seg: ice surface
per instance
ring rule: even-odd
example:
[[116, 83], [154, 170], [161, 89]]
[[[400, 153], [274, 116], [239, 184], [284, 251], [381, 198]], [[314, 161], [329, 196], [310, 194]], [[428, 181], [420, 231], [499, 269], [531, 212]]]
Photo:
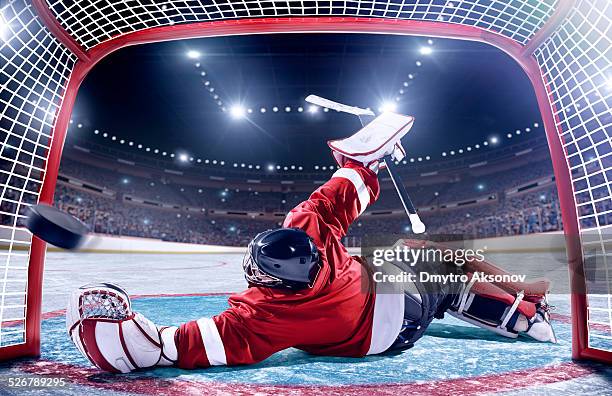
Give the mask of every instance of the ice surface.
[[[555, 328], [560, 341], [557, 345], [536, 343], [526, 338], [510, 340], [448, 317], [431, 325], [426, 335], [414, 348], [399, 354], [355, 359], [312, 356], [295, 349], [283, 351], [256, 365], [235, 368], [217, 367], [203, 370], [187, 371], [171, 368], [162, 368], [131, 375], [126, 378], [202, 383], [234, 385], [245, 384], [301, 386], [319, 385], [324, 386], [379, 385], [395, 383], [411, 383], [426, 384], [433, 381], [471, 377], [468, 381], [478, 381], [484, 375], [495, 375], [520, 370], [536, 371], [552, 365], [571, 364], [571, 329], [567, 319], [569, 312], [568, 297], [564, 295], [553, 295], [552, 302], [564, 320], [555, 322]], [[239, 291], [246, 287], [241, 268], [241, 254], [178, 254], [174, 255], [122, 254], [49, 253], [47, 257], [44, 284], [43, 313], [65, 308], [68, 295], [73, 289], [86, 283], [100, 281], [119, 283], [132, 294], [168, 294], [219, 293]], [[134, 300], [134, 308], [159, 324], [175, 324], [220, 312], [226, 305], [227, 295], [198, 296], [138, 298]], [[63, 315], [44, 320], [42, 336], [43, 341], [42, 356], [43, 362], [54, 362], [84, 369], [91, 366], [78, 353], [66, 336]], [[610, 394], [609, 387], [612, 370], [600, 369], [595, 373], [577, 380], [559, 381], [543, 386], [532, 386], [520, 391], [529, 394], [555, 393], [570, 394], [573, 390], [587, 394]], [[84, 394], [82, 383], [57, 391], [57, 394]], [[527, 258], [520, 255], [496, 255], [495, 260], [510, 263]], [[116, 388], [104, 390], [96, 389], [96, 394], [124, 394]], [[0, 370], [3, 375], [18, 372], [17, 368], [6, 367]], [[85, 383], [97, 387], [96, 381], [91, 381], [83, 374]], [[536, 261], [547, 259], [530, 254], [528, 259]], [[6, 389], [0, 384], [0, 394]]]

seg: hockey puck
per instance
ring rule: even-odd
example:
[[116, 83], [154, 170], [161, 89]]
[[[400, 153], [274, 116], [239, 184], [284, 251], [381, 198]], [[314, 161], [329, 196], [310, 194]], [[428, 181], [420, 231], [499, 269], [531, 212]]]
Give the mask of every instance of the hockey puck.
[[42, 204], [32, 205], [27, 216], [26, 227], [31, 233], [48, 243], [60, 248], [71, 250], [78, 248], [84, 240], [89, 230], [86, 224], [71, 215], [51, 206]]

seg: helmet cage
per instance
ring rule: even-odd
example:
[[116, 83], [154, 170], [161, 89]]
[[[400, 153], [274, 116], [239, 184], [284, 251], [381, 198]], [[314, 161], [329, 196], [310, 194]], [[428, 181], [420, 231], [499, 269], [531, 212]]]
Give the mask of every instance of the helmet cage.
[[248, 251], [244, 256], [242, 265], [246, 280], [250, 285], [254, 285], [266, 287], [278, 287], [282, 285], [283, 281], [276, 277], [270, 275], [264, 272], [259, 268], [254, 259], [251, 248], [252, 242], [248, 245]]
[[[300, 282], [288, 281], [269, 274], [262, 270], [257, 264], [254, 257], [254, 244], [256, 237], [249, 244], [242, 263], [243, 271], [248, 284], [258, 286], [272, 288], [302, 289], [306, 287], [312, 288], [321, 270], [320, 256], [317, 251], [316, 259], [319, 263], [316, 267], [316, 273], [312, 279], [308, 284]], [[312, 237], [308, 239], [312, 242]]]

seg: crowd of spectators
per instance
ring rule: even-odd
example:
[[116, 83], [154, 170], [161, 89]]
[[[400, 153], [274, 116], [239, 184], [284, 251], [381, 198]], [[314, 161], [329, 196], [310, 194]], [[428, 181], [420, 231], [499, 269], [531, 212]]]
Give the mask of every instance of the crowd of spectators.
[[[235, 188], [207, 188], [156, 178], [138, 177], [84, 165], [67, 159], [62, 162], [61, 174], [105, 189], [107, 193], [98, 193], [66, 183], [58, 183], [55, 195], [56, 205], [84, 221], [94, 233], [154, 238], [170, 241], [238, 246], [246, 245], [256, 233], [279, 226], [278, 220], [259, 220], [251, 217], [233, 218], [213, 213], [222, 210], [274, 212], [285, 212], [307, 197], [307, 193], [293, 192], [266, 192]], [[419, 206], [426, 208], [420, 213], [430, 233], [445, 234], [459, 234], [469, 237], [492, 237], [553, 231], [563, 229], [555, 184], [528, 193], [507, 195], [504, 191], [550, 174], [549, 164], [543, 162], [532, 166], [493, 174], [479, 179], [467, 177], [461, 181], [418, 186], [409, 188]], [[409, 224], [404, 216], [379, 217], [365, 215], [351, 227], [347, 240], [352, 245], [358, 245], [362, 237], [369, 234], [404, 233], [409, 232]], [[13, 224], [15, 218], [7, 215], [16, 211], [19, 196], [11, 197], [19, 191], [6, 190], [2, 203], [2, 224]], [[494, 200], [480, 204], [442, 209], [441, 204], [482, 196], [488, 193], [495, 194]], [[372, 210], [400, 208], [400, 203], [395, 194], [387, 189]], [[127, 201], [127, 196], [167, 203], [175, 207], [164, 208]], [[23, 216], [17, 223], [23, 224]]]
[[145, 207], [137, 204], [124, 202], [119, 197], [109, 197], [71, 188], [64, 185], [58, 185], [56, 192], [56, 205], [61, 209], [81, 219], [95, 233], [114, 235], [155, 238], [167, 241], [206, 244], [231, 245], [242, 245], [248, 242], [254, 233], [273, 227], [273, 222], [260, 221], [255, 219], [227, 219], [208, 216], [204, 213], [191, 213], [180, 210]]

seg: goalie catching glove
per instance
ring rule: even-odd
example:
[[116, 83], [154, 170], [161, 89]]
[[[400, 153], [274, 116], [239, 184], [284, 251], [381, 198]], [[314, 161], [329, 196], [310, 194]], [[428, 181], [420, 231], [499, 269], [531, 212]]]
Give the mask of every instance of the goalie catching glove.
[[106, 283], [83, 285], [71, 295], [66, 314], [66, 323], [69, 336], [78, 349], [92, 364], [105, 371], [117, 373], [127, 373], [137, 369], [153, 367], [157, 365], [168, 366], [175, 364], [178, 355], [174, 339], [176, 327], [158, 327], [140, 313], [133, 312], [128, 294], [121, 287]]
[[390, 155], [394, 161], [400, 161], [405, 157], [406, 153], [401, 143], [401, 139], [409, 132], [412, 127], [414, 121], [414, 117], [401, 115], [396, 113], [386, 112], [379, 116], [359, 131], [348, 138], [336, 140], [328, 141], [328, 144], [338, 165], [344, 166], [348, 158], [359, 162], [369, 167], [373, 164], [378, 164], [378, 161]]

